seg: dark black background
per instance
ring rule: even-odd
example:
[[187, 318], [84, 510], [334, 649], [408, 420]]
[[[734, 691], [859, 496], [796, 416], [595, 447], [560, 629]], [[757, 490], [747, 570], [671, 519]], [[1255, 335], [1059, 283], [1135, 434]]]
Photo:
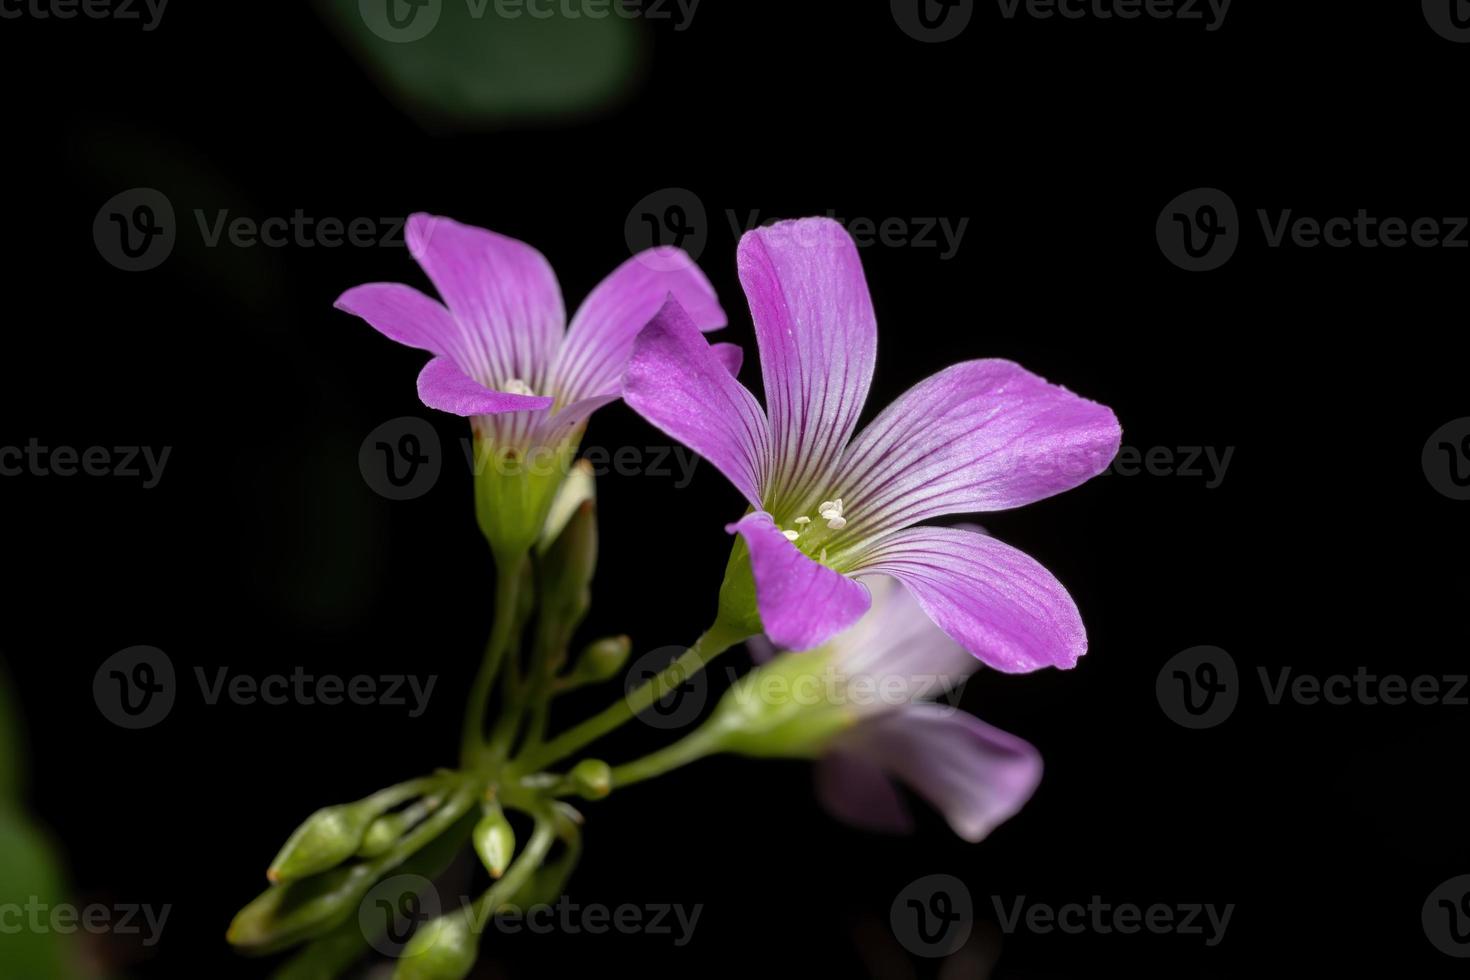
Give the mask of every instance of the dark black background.
[[[691, 188], [710, 211], [710, 243], [700, 258], [732, 316], [727, 338], [753, 349], [726, 209], [772, 216], [969, 217], [959, 255], [877, 245], [863, 250], [882, 337], [870, 415], [913, 382], [959, 358], [1004, 356], [1117, 410], [1128, 447], [1235, 447], [1225, 480], [1118, 474], [985, 524], [1053, 569], [1077, 598], [1092, 650], [1076, 671], [977, 679], [965, 706], [1040, 746], [1049, 768], [1029, 808], [979, 846], [964, 845], [927, 814], [915, 839], [874, 839], [833, 824], [815, 807], [806, 766], [717, 760], [588, 807], [587, 852], [570, 892], [578, 902], [704, 904], [692, 944], [646, 935], [496, 938], [481, 957], [485, 976], [569, 975], [613, 967], [643, 976], [933, 976], [936, 964], [907, 956], [887, 929], [889, 902], [913, 878], [945, 871], [965, 880], [977, 902], [977, 955], [1000, 977], [1225, 977], [1253, 968], [1446, 977], [1464, 967], [1430, 947], [1418, 917], [1430, 889], [1470, 868], [1463, 823], [1465, 707], [1266, 706], [1254, 670], [1465, 673], [1466, 507], [1433, 491], [1419, 463], [1426, 438], [1465, 408], [1464, 250], [1267, 249], [1254, 209], [1412, 217], [1466, 214], [1460, 97], [1470, 52], [1431, 33], [1417, 5], [1236, 4], [1217, 33], [1194, 23], [1005, 20], [986, 2], [959, 40], [923, 46], [897, 29], [886, 4], [708, 3], [685, 33], [650, 26], [648, 70], [629, 102], [593, 120], [456, 135], [427, 131], [390, 104], [305, 5], [176, 3], [156, 33], [109, 23], [0, 21], [0, 77], [6, 101], [5, 365], [0, 445], [171, 445], [173, 458], [156, 490], [118, 479], [0, 478], [7, 584], [1, 650], [29, 722], [33, 810], [63, 841], [78, 898], [174, 906], [162, 944], [128, 968], [138, 977], [262, 976], [221, 938], [281, 841], [307, 811], [453, 761], [461, 704], [488, 622], [492, 566], [473, 522], [468, 472], [453, 464], [427, 497], [394, 504], [372, 493], [357, 470], [363, 436], [393, 416], [424, 414], [452, 446], [465, 426], [419, 406], [412, 381], [422, 359], [330, 307], [341, 290], [363, 281], [424, 281], [403, 249], [179, 249], [160, 270], [128, 275], [102, 261], [90, 235], [97, 208], [129, 186], [158, 186], [179, 208], [343, 217], [443, 213], [536, 243], [556, 266], [571, 306], [628, 253], [623, 224], [636, 201], [664, 187]], [[642, 650], [689, 641], [709, 620], [738, 497], [709, 466], [688, 489], [651, 476], [601, 480], [604, 557], [588, 634], [628, 631]], [[157, 728], [126, 733], [101, 718], [90, 697], [93, 672], [110, 653], [137, 643], [162, 647], [180, 669], [438, 674], [432, 710], [416, 721], [393, 709], [181, 705]], [[999, 935], [990, 896], [1050, 902], [1235, 903], [1225, 942], [1208, 949], [1199, 936]], [[1186, 732], [1159, 710], [1154, 677], [1175, 652], [1206, 642], [1230, 650], [1248, 680], [1240, 709], [1220, 728]], [[1225, 189], [1242, 211], [1246, 240], [1223, 270], [1189, 275], [1163, 259], [1154, 220], [1174, 195], [1201, 185]], [[622, 406], [596, 417], [586, 444], [614, 448], [667, 442]], [[658, 744], [657, 732], [639, 726], [606, 750], [617, 761]], [[971, 962], [945, 976], [986, 976]]]

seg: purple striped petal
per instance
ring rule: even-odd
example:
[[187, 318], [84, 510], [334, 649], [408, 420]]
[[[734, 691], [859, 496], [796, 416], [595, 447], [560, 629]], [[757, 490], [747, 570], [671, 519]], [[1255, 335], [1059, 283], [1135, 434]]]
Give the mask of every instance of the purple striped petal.
[[373, 283], [355, 287], [342, 294], [334, 304], [335, 308], [359, 317], [388, 338], [404, 345], [459, 360], [468, 356], [472, 339], [465, 336], [458, 323], [442, 304], [407, 285], [392, 283]]
[[807, 650], [819, 646], [859, 620], [871, 605], [867, 587], [809, 558], [782, 534], [769, 514], [757, 511], [726, 527], [730, 532], [741, 534], [749, 550], [756, 589], [756, 597], [764, 631], [774, 644], [790, 650]]
[[1063, 586], [1045, 568], [1025, 554], [986, 535], [950, 528], [923, 527], [894, 532], [856, 559], [854, 574], [878, 572], [900, 579], [939, 627], [985, 664], [1008, 673], [1028, 672], [1045, 667], [1072, 668], [1087, 649], [1086, 633], [1077, 608]]
[[566, 324], [564, 304], [555, 274], [543, 255], [529, 245], [489, 231], [431, 215], [415, 214], [409, 219], [407, 237], [409, 248], [473, 343], [464, 357], [453, 355], [464, 372], [483, 384], [498, 388], [514, 378], [539, 391], [545, 391], [552, 360], [562, 341]]
[[776, 463], [765, 503], [782, 511], [796, 511], [828, 490], [838, 460], [853, 432], [870, 388], [876, 350], [876, 319], [856, 246], [841, 225], [824, 217], [784, 222], [748, 233], [742, 238], [738, 252], [739, 271], [756, 329]]
[[844, 498], [850, 518], [850, 535], [862, 538], [948, 514], [1012, 509], [1072, 488], [1105, 470], [1118, 450], [1122, 432], [1113, 412], [1004, 360], [977, 360], [957, 364], [926, 379], [899, 398], [860, 434], [844, 457], [837, 491]]
[[427, 406], [461, 416], [478, 416], [546, 409], [552, 405], [552, 399], [493, 391], [466, 375], [453, 361], [446, 357], [434, 357], [423, 369], [418, 378], [418, 389], [421, 399]]
[[743, 349], [738, 345], [730, 343], [718, 343], [711, 345], [711, 349], [719, 361], [726, 369], [732, 377], [738, 377], [740, 370], [743, 365], [744, 355]]
[[557, 364], [553, 388], [566, 400], [617, 392], [637, 335], [659, 311], [671, 295], [678, 301], [699, 331], [710, 331], [724, 326], [728, 320], [709, 281], [686, 252], [672, 247], [660, 247], [643, 252], [625, 262], [595, 288], [574, 316]]
[[980, 841], [1007, 819], [1015, 815], [1033, 795], [1042, 775], [1042, 761], [1036, 749], [1024, 740], [988, 725], [969, 715], [940, 705], [919, 703], [863, 723], [841, 737], [842, 750], [858, 754], [918, 792], [941, 812], [957, 835], [971, 843]]
[[858, 752], [831, 750], [816, 761], [815, 776], [818, 799], [831, 816], [860, 829], [883, 833], [906, 834], [913, 830], [913, 820], [906, 803], [884, 770]]
[[759, 491], [766, 471], [770, 445], [767, 422], [756, 399], [732, 375], [676, 300], [670, 300], [637, 338], [624, 380], [624, 398], [628, 405], [655, 426], [700, 454], [726, 476], [753, 506], [759, 506]]

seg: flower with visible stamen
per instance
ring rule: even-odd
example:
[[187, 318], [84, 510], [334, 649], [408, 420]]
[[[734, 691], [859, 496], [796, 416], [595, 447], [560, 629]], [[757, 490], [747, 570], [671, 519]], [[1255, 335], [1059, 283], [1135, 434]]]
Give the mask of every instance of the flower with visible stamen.
[[[477, 509], [482, 527], [497, 550], [522, 551], [535, 539], [592, 411], [619, 398], [622, 374], [637, 335], [671, 295], [682, 305], [695, 329], [708, 332], [726, 323], [712, 286], [691, 259], [677, 248], [656, 248], [632, 257], [601, 282], [568, 323], [558, 280], [544, 255], [525, 243], [445, 218], [415, 213], [407, 224], [408, 248], [439, 293], [442, 303], [405, 284], [373, 283], [351, 288], [337, 300], [336, 307], [359, 317], [390, 339], [434, 354], [419, 376], [417, 389], [425, 406], [471, 418], [476, 450]], [[715, 356], [734, 366], [739, 348], [719, 344]]]
[[876, 320], [856, 247], [841, 225], [827, 219], [804, 219], [750, 231], [739, 244], [739, 272], [754, 319], [766, 396], [765, 407], [728, 372], [675, 296], [638, 336], [624, 383], [624, 400], [650, 422], [695, 450], [728, 477], [753, 508], [729, 529], [741, 536], [727, 573], [723, 607], [754, 605], [741, 625], [758, 625], [781, 646], [796, 650], [815, 648], [860, 618], [871, 600], [859, 576], [885, 574], [901, 580], [938, 625], [984, 663], [1007, 672], [1074, 666], [1087, 647], [1078, 610], [1065, 590], [1038, 562], [992, 538], [919, 523], [949, 515], [1015, 508], [1072, 488], [1106, 469], [1122, 436], [1113, 412], [1004, 360], [973, 360], [951, 366], [913, 387], [857, 434], [857, 423], [871, 383], [876, 349]]

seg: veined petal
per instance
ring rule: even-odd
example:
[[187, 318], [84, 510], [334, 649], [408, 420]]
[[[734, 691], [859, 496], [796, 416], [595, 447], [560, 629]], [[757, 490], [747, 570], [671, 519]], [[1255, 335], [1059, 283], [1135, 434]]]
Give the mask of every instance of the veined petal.
[[624, 401], [649, 422], [697, 452], [728, 478], [753, 506], [760, 506], [760, 491], [768, 465], [769, 437], [766, 419], [753, 395], [735, 380], [676, 300], [671, 299], [639, 335], [624, 380]]
[[717, 343], [711, 345], [711, 349], [715, 356], [726, 369], [732, 377], [737, 377], [743, 364], [744, 354], [743, 350], [740, 346], [730, 343]]
[[1024, 505], [1075, 487], [1103, 471], [1117, 452], [1122, 433], [1113, 412], [1004, 360], [975, 360], [951, 366], [915, 386], [893, 403], [861, 433], [844, 456], [834, 492], [843, 495], [851, 515], [849, 535], [858, 539], [952, 513], [1002, 510]]
[[855, 428], [870, 387], [876, 351], [876, 320], [861, 263], [853, 241], [839, 224], [823, 217], [780, 223], [745, 234], [738, 249], [738, 266], [756, 328], [776, 463], [766, 505], [799, 508], [827, 489], [839, 458]]
[[425, 367], [418, 377], [418, 389], [422, 401], [429, 407], [466, 417], [548, 409], [553, 403], [552, 398], [505, 393], [491, 390], [465, 374], [454, 361], [446, 357], [434, 357]]
[[1030, 744], [962, 712], [939, 705], [918, 703], [860, 724], [839, 739], [843, 750], [861, 755], [909, 786], [939, 809], [957, 835], [968, 842], [978, 842], [1021, 809], [1039, 785], [1043, 767], [1039, 752]]
[[950, 528], [922, 527], [893, 532], [854, 560], [853, 574], [880, 573], [899, 579], [938, 626], [985, 664], [1004, 672], [1023, 673], [1046, 667], [1072, 668], [1087, 649], [1086, 632], [1074, 601], [1055, 577], [1031, 557], [984, 534]]
[[726, 528], [742, 535], [750, 553], [757, 603], [765, 633], [779, 647], [797, 651], [813, 649], [859, 620], [871, 605], [867, 587], [807, 557], [783, 535], [769, 514], [757, 511]]
[[410, 250], [473, 342], [464, 360], [455, 357], [464, 373], [493, 388], [515, 379], [525, 383], [537, 391], [545, 391], [553, 358], [563, 338], [566, 322], [562, 293], [552, 268], [542, 254], [525, 243], [482, 229], [426, 214], [415, 214], [409, 219], [407, 237]]
[[819, 801], [835, 818], [860, 829], [883, 833], [906, 834], [913, 830], [913, 821], [908, 806], [883, 769], [858, 752], [831, 750], [818, 759], [815, 765], [815, 779]]
[[443, 305], [410, 286], [394, 283], [372, 283], [355, 287], [342, 294], [334, 304], [335, 308], [359, 317], [383, 335], [400, 344], [459, 360], [470, 355], [472, 339], [465, 336], [459, 324]]
[[584, 424], [596, 410], [618, 400], [616, 392], [582, 399], [559, 409], [554, 413], [541, 416], [535, 439], [538, 444], [549, 446], [555, 445], [568, 435], [576, 426]]
[[728, 320], [709, 281], [686, 252], [672, 247], [660, 247], [638, 254], [621, 265], [595, 288], [574, 316], [559, 356], [552, 387], [566, 401], [617, 391], [638, 334], [659, 311], [671, 294], [678, 301], [699, 331], [710, 331], [724, 326]]

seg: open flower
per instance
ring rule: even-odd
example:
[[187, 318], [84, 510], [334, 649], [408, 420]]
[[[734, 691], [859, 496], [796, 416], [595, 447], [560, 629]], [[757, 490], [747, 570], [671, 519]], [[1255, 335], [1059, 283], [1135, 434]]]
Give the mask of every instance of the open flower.
[[[391, 340], [435, 354], [418, 377], [418, 393], [426, 406], [471, 419], [477, 443], [477, 468], [505, 469], [507, 461], [545, 472], [532, 488], [485, 487], [491, 498], [484, 505], [502, 511], [526, 510], [524, 524], [536, 523], [561, 480], [589, 414], [619, 397], [622, 374], [637, 334], [672, 294], [698, 331], [723, 327], [726, 318], [708, 281], [689, 256], [674, 248], [656, 248], [630, 258], [596, 287], [567, 325], [562, 293], [553, 269], [541, 253], [520, 241], [445, 218], [418, 213], [409, 219], [406, 236], [410, 250], [443, 299], [442, 303], [405, 284], [375, 283], [351, 288], [337, 300], [336, 307], [360, 317]], [[716, 357], [732, 358], [735, 349], [722, 345]], [[506, 515], [491, 515], [491, 520], [502, 525]]]
[[858, 623], [815, 651], [774, 656], [768, 642], [751, 641], [752, 653], [765, 664], [732, 687], [708, 722], [710, 749], [759, 756], [816, 757], [817, 795], [832, 814], [850, 824], [878, 831], [905, 832], [913, 821], [895, 780], [928, 800], [964, 840], [979, 841], [1021, 809], [1039, 783], [1043, 764], [1034, 746], [933, 698], [958, 686], [979, 667], [978, 661], [933, 624], [911, 594], [889, 577], [871, 579], [873, 607]]
[[[1107, 468], [1121, 441], [1114, 413], [1003, 360], [975, 360], [953, 365], [910, 389], [853, 438], [872, 378], [876, 346], [876, 320], [856, 248], [840, 224], [826, 219], [803, 219], [752, 231], [739, 243], [739, 272], [756, 328], [766, 399], [764, 410], [698, 332], [698, 321], [674, 296], [638, 337], [625, 379], [624, 398], [641, 415], [709, 460], [742, 492], [754, 510], [729, 528], [744, 539], [762, 628], [776, 644], [795, 650], [814, 648], [859, 619], [870, 604], [869, 591], [853, 577], [880, 573], [902, 580], [934, 622], [976, 657], [1001, 671], [1022, 672], [1046, 666], [1071, 667], [1086, 650], [1086, 634], [1073, 601], [1054, 577], [1030, 557], [985, 535], [916, 524], [946, 515], [1017, 508], [1076, 486]], [[743, 574], [738, 548], [730, 575]]]

